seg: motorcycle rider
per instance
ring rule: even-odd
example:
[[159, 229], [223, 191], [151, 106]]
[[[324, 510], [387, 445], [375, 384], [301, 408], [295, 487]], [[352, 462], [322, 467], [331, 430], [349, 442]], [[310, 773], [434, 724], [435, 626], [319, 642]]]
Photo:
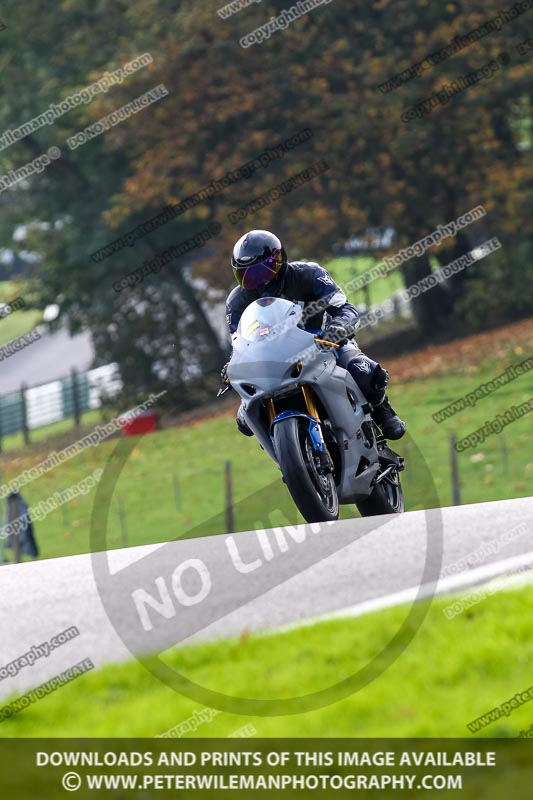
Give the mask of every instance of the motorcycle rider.
[[[327, 271], [314, 262], [288, 262], [285, 250], [279, 238], [267, 230], [252, 230], [242, 236], [234, 246], [231, 263], [238, 286], [231, 291], [226, 302], [226, 319], [231, 335], [235, 332], [242, 314], [249, 304], [261, 297], [281, 297], [303, 306], [304, 329], [342, 345], [336, 352], [338, 364], [348, 370], [373, 408], [372, 417], [387, 439], [399, 439], [404, 435], [406, 427], [391, 406], [386, 393], [389, 377], [387, 370], [364, 354], [352, 339], [359, 324], [359, 314]], [[249, 436], [253, 435], [238, 409], [237, 426], [242, 433]], [[227, 380], [226, 365], [222, 371], [222, 380]]]

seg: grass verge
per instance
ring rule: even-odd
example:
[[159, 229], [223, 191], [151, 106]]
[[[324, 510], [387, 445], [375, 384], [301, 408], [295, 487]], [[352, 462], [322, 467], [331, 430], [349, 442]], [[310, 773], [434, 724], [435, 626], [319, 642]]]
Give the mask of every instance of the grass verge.
[[[358, 692], [334, 704], [307, 713], [281, 717], [247, 717], [223, 711], [193, 732], [196, 737], [223, 737], [250, 723], [260, 737], [470, 737], [467, 724], [531, 686], [533, 586], [495, 594], [449, 621], [443, 613], [451, 598], [436, 599], [414, 640], [389, 669]], [[268, 699], [301, 695], [335, 684], [366, 665], [376, 652], [389, 641], [405, 617], [407, 608], [397, 607], [355, 619], [329, 622], [266, 636], [244, 636], [239, 639], [173, 650], [165, 655], [165, 661], [198, 684], [235, 696]], [[202, 707], [163, 684], [137, 662], [128, 662], [89, 673], [0, 723], [0, 736], [27, 737], [154, 737], [183, 722]], [[476, 736], [513, 737], [532, 725], [533, 707], [531, 700], [481, 730]], [[65, 652], [65, 668], [70, 664]]]

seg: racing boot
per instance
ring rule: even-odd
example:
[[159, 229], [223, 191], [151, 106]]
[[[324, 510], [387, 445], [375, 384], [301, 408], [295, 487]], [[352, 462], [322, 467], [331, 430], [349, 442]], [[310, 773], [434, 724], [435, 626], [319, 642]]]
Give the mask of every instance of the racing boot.
[[405, 434], [406, 428], [405, 422], [398, 417], [391, 405], [386, 394], [379, 403], [373, 405], [372, 417], [381, 430], [385, 439], [394, 440], [400, 439]]

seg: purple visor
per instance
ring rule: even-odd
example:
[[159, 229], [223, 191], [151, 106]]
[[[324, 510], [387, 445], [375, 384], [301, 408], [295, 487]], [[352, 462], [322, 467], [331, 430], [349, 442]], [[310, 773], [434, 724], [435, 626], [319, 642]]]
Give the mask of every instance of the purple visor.
[[279, 269], [280, 264], [275, 254], [261, 261], [248, 266], [240, 266], [234, 267], [235, 278], [240, 286], [247, 290], [251, 290], [256, 289], [267, 284], [274, 279]]

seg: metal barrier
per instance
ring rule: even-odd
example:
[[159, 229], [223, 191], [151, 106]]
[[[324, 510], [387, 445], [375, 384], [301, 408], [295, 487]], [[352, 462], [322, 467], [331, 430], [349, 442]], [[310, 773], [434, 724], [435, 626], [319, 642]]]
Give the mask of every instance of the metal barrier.
[[0, 396], [0, 451], [3, 437], [22, 432], [25, 443], [30, 443], [32, 430], [67, 419], [73, 419], [74, 425], [79, 425], [81, 415], [86, 411], [100, 407], [104, 399], [116, 395], [122, 386], [118, 376], [116, 364], [110, 364], [82, 373], [73, 369], [69, 375], [51, 382], [34, 386], [21, 385], [20, 389]]

